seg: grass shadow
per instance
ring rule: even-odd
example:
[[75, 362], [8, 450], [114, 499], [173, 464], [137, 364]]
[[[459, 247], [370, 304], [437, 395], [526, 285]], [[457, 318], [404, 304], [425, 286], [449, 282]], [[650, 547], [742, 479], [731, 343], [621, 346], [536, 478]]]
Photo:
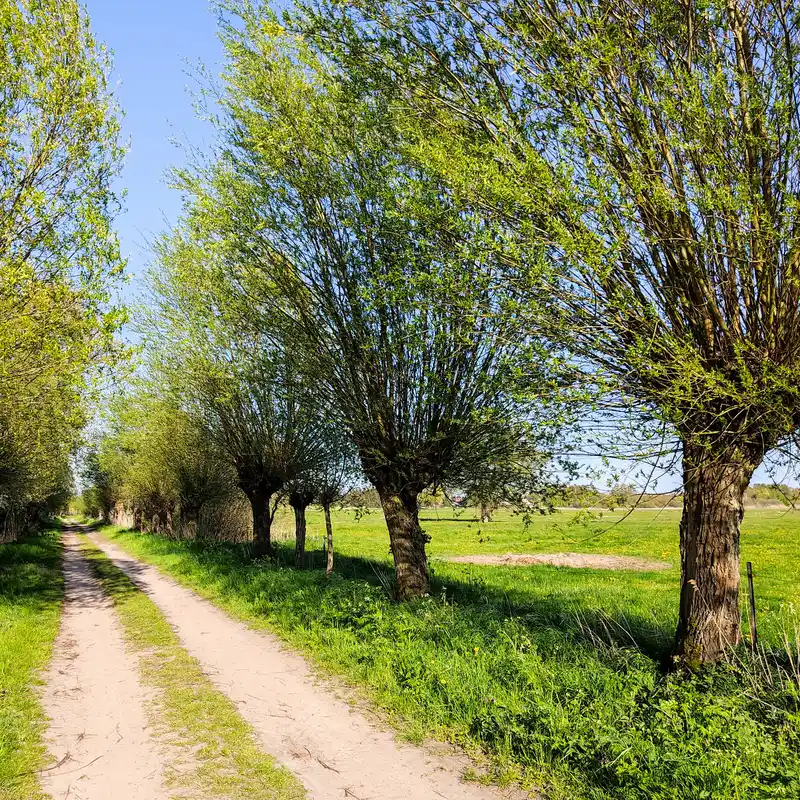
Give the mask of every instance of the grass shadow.
[[0, 603], [21, 604], [41, 610], [48, 608], [61, 602], [62, 590], [60, 581], [61, 563], [61, 549], [56, 529], [47, 529], [14, 542], [0, 544]]

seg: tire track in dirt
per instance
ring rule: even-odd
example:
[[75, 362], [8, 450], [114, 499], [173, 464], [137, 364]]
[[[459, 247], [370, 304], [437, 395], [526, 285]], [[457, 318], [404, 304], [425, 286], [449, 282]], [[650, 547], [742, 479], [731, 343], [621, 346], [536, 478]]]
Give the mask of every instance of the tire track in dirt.
[[176, 631], [184, 647], [199, 662], [213, 683], [239, 706], [240, 712], [255, 730], [262, 746], [295, 774], [305, 786], [313, 800], [437, 800], [493, 800], [528, 797], [528, 793], [464, 782], [459, 777], [470, 763], [464, 755], [437, 756], [423, 748], [397, 741], [392, 733], [371, 722], [314, 677], [303, 657], [284, 648], [275, 636], [253, 630], [159, 572], [156, 568], [138, 561], [100, 536], [90, 533], [90, 539], [156, 603]]
[[44, 771], [40, 778], [42, 789], [56, 800], [168, 800], [171, 794], [165, 790], [162, 777], [168, 761], [166, 754], [152, 741], [145, 712], [147, 696], [139, 680], [136, 657], [126, 652], [120, 623], [110, 601], [82, 553], [74, 530], [66, 527], [63, 535], [64, 552], [65, 600], [61, 627], [41, 694], [42, 704], [50, 721], [45, 739], [56, 766]]

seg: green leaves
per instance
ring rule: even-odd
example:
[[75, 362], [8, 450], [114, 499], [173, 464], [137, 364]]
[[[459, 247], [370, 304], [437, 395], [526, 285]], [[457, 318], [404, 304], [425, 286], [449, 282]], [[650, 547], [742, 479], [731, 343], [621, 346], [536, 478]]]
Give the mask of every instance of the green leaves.
[[112, 224], [120, 203], [111, 185], [122, 163], [117, 108], [106, 83], [110, 64], [105, 50], [93, 40], [84, 10], [75, 2], [1, 0], [0, 29], [4, 43], [0, 55], [0, 216], [0, 423], [5, 454], [15, 452], [16, 473], [24, 478], [14, 487], [0, 485], [0, 504], [41, 501], [68, 473], [67, 460], [85, 420], [85, 402], [92, 377], [116, 355], [113, 335], [123, 320], [123, 311], [109, 305], [110, 291], [124, 268]]
[[261, 3], [233, 2], [224, 5], [222, 34], [229, 60], [220, 92], [220, 159], [200, 174], [179, 176], [179, 185], [192, 194], [186, 224], [208, 253], [223, 253], [212, 279], [232, 329], [258, 331], [288, 352], [358, 447], [371, 478], [422, 487], [443, 482], [457, 460], [485, 461], [514, 438], [505, 435], [523, 416], [512, 389], [522, 355], [531, 355], [527, 313], [502, 286], [494, 241], [498, 233], [480, 215], [460, 204], [453, 189], [420, 162], [390, 99], [369, 89], [369, 75], [339, 68], [315, 42], [282, 25]]
[[[298, 3], [285, 23], [315, 43], [336, 65], [396, 110], [415, 158], [439, 175], [464, 208], [480, 209], [497, 237], [484, 243], [506, 268], [504, 279], [524, 296], [547, 285], [552, 313], [535, 318], [550, 341], [593, 369], [592, 381], [606, 380], [616, 395], [632, 396], [688, 438], [698, 433], [757, 438], [768, 431], [769, 447], [793, 433], [798, 396], [787, 384], [787, 372], [800, 372], [797, 230], [798, 177], [793, 167], [800, 142], [796, 66], [800, 49], [795, 10], [762, 3], [746, 17], [730, 2], [695, 4], [685, 13], [668, 1], [611, 9], [606, 3], [428, 2], [329, 2]], [[765, 421], [757, 433], [751, 428], [754, 417]]]
[[99, 441], [97, 452], [88, 454], [84, 478], [88, 481], [89, 498], [96, 502], [105, 519], [118, 501], [128, 509], [140, 509], [148, 523], [155, 517], [170, 530], [172, 514], [180, 510], [183, 525], [190, 517], [195, 523], [204, 504], [232, 500], [236, 487], [236, 476], [213, 439], [198, 419], [190, 415], [170, 393], [157, 393], [154, 386], [139, 382], [126, 387], [126, 392], [109, 401], [106, 431]]

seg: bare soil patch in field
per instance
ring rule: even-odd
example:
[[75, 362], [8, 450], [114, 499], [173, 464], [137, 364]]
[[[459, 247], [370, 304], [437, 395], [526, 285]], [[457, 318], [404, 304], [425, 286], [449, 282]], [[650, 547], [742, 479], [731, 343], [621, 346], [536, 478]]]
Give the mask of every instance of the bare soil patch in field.
[[509, 553], [496, 555], [476, 555], [445, 557], [446, 561], [453, 563], [464, 563], [482, 565], [513, 566], [522, 566], [544, 564], [563, 567], [601, 569], [610, 570], [654, 571], [668, 570], [672, 566], [669, 562], [651, 561], [636, 557], [574, 553], [556, 553], [516, 554]]

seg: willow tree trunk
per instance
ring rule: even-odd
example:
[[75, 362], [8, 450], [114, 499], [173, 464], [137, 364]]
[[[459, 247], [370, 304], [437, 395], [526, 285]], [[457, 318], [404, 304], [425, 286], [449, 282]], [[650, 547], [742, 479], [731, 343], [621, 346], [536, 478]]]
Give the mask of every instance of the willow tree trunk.
[[305, 553], [306, 533], [307, 529], [306, 522], [306, 508], [310, 505], [314, 498], [314, 492], [302, 488], [298, 488], [289, 493], [289, 503], [294, 512], [295, 520], [295, 566], [302, 569], [305, 565]]
[[252, 553], [254, 558], [272, 555], [271, 532], [271, 525], [272, 519], [270, 511], [270, 494], [258, 491], [247, 494], [251, 505], [253, 520], [253, 542]]
[[198, 506], [194, 505], [184, 507], [182, 504], [180, 511], [180, 534], [183, 538], [192, 540], [197, 538], [200, 510]]
[[305, 551], [306, 533], [307, 529], [306, 522], [305, 506], [294, 505], [293, 508], [295, 519], [295, 566], [302, 569], [305, 565]]
[[490, 508], [486, 503], [481, 503], [481, 523], [487, 523], [492, 521], [492, 513]]
[[326, 550], [327, 556], [326, 575], [330, 575], [334, 569], [333, 536], [330, 509], [330, 505], [326, 504], [324, 506], [325, 523], [326, 527]]
[[740, 562], [740, 525], [744, 514], [743, 497], [760, 457], [737, 449], [720, 454], [706, 448], [685, 444], [683, 459], [684, 505], [680, 526], [681, 574], [680, 613], [674, 655], [685, 665], [692, 668], [718, 660], [726, 650], [741, 642], [741, 618], [739, 602]]
[[398, 600], [409, 600], [429, 594], [430, 590], [426, 545], [430, 539], [420, 527], [418, 513], [418, 493], [409, 491], [399, 492], [378, 488], [379, 493], [389, 533], [392, 552], [395, 566], [396, 592]]

